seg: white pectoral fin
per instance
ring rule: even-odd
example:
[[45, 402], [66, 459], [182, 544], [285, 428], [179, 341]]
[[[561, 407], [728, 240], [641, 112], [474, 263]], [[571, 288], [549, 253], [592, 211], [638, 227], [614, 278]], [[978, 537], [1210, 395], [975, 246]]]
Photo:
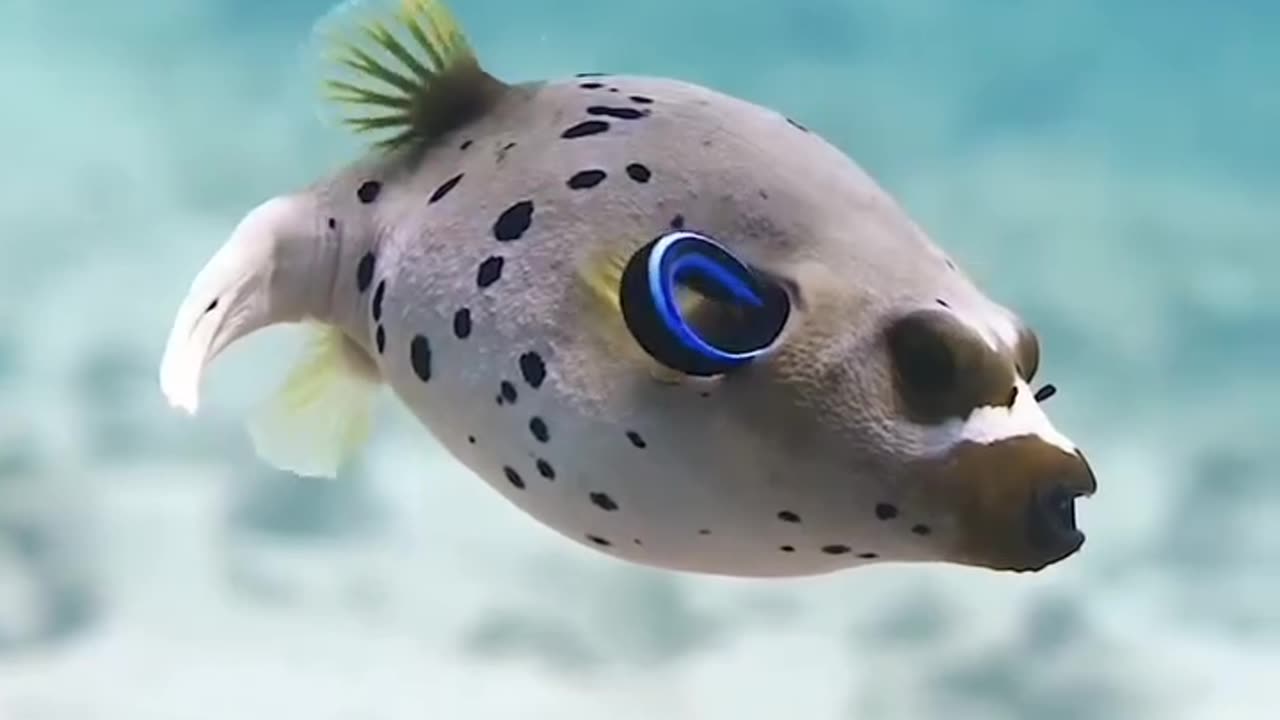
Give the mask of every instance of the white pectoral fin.
[[278, 468], [309, 477], [335, 478], [342, 466], [367, 440], [371, 430], [373, 402], [381, 381], [375, 366], [366, 353], [338, 329], [328, 326], [317, 326], [301, 356], [280, 388], [254, 411], [247, 425], [256, 452], [266, 462]]

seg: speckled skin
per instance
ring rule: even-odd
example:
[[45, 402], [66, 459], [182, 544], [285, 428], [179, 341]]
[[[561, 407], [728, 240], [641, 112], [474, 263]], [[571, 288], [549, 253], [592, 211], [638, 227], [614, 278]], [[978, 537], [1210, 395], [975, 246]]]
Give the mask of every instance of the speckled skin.
[[[1031, 436], [1014, 449], [963, 442], [937, 449], [937, 428], [907, 419], [896, 393], [882, 330], [895, 316], [944, 303], [968, 325], [989, 334], [1012, 388], [1021, 327], [1010, 312], [986, 298], [885, 192], [838, 149], [774, 111], [681, 81], [610, 75], [515, 87], [486, 115], [438, 140], [426, 152], [365, 161], [314, 187], [335, 227], [323, 232], [336, 245], [330, 306], [315, 314], [338, 325], [374, 358], [384, 381], [452, 454], [511, 502], [568, 538], [627, 560], [670, 569], [742, 576], [805, 576], [881, 560], [957, 562], [996, 568], [1034, 569], [1059, 559], [1054, 552], [1029, 549], [1021, 526], [1026, 493], [1076, 458]], [[795, 306], [778, 351], [744, 370], [711, 380], [662, 380], [617, 315], [581, 278], [603, 254], [627, 254], [671, 228], [676, 218], [786, 281]], [[530, 221], [516, 239], [496, 240], [495, 224], [507, 209], [525, 200], [534, 204]], [[504, 258], [500, 277], [485, 288], [477, 285], [478, 267], [494, 255]], [[566, 140], [564, 130], [590, 119], [609, 122], [607, 132]], [[570, 189], [568, 179], [589, 168], [603, 170], [608, 178], [590, 189]], [[587, 114], [590, 106], [622, 108], [641, 117], [622, 119]], [[522, 370], [522, 354], [541, 358], [545, 380]], [[420, 377], [423, 342], [430, 350], [430, 379]], [[651, 177], [640, 183], [625, 168], [643, 163]], [[469, 314], [465, 337], [457, 336], [456, 314]], [[441, 185], [461, 174], [451, 190], [431, 202]], [[516, 389], [514, 402], [501, 398], [504, 380]], [[985, 487], [1017, 488], [1014, 500]]]

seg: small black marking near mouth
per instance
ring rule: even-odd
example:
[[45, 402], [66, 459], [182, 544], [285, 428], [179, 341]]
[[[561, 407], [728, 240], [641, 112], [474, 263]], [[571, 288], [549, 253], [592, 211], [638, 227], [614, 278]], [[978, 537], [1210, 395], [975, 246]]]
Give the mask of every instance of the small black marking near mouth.
[[1046, 384], [1035, 392], [1034, 398], [1038, 403], [1042, 403], [1053, 397], [1057, 392], [1057, 388], [1052, 384]]
[[1005, 407], [1012, 408], [1016, 401], [1018, 394], [1018, 388], [1016, 385], [1011, 388], [1010, 393], [1006, 400], [1004, 404]]

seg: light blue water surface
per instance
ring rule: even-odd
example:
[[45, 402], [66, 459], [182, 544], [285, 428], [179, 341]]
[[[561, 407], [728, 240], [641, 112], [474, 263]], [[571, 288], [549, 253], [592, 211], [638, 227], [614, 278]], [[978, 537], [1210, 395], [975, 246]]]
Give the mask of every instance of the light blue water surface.
[[1050, 405], [1056, 423], [1089, 450], [1102, 490], [1079, 511], [1090, 538], [1081, 554], [1043, 574], [1019, 576], [937, 566], [881, 566], [812, 580], [766, 583], [678, 576], [627, 566], [567, 543], [514, 510], [454, 462], [390, 399], [383, 404], [375, 439], [350, 477], [335, 484], [293, 479], [257, 462], [241, 426], [247, 408], [277, 381], [296, 339], [287, 329], [263, 334], [218, 363], [195, 421], [167, 410], [155, 371], [171, 318], [193, 274], [249, 207], [324, 174], [359, 151], [357, 141], [321, 123], [303, 48], [324, 1], [152, 0], [87, 3], [0, 0], [0, 144], [0, 716], [2, 720], [399, 720], [403, 718], [835, 719], [1270, 720], [1280, 716], [1280, 379], [1280, 43], [1280, 3], [1242, 0], [648, 0], [644, 2], [452, 0], [486, 66], [510, 81], [596, 70], [678, 76], [776, 107], [831, 139], [872, 172], [975, 277], [1039, 328], [1046, 356], [1041, 376], [1062, 388]]

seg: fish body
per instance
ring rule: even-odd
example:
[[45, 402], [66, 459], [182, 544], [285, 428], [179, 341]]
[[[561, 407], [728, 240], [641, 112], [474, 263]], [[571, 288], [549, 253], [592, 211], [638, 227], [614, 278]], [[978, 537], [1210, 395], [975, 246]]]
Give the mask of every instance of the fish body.
[[[202, 368], [235, 339], [273, 323], [311, 321], [320, 326], [317, 349], [255, 420], [254, 439], [266, 459], [303, 474], [331, 474], [366, 435], [369, 392], [384, 384], [459, 462], [534, 519], [575, 541], [628, 561], [667, 569], [748, 577], [802, 576], [884, 561], [941, 561], [999, 569], [1038, 570], [1075, 552], [1082, 544], [1071, 503], [1097, 486], [1083, 454], [1049, 422], [1029, 384], [1039, 365], [1039, 341], [1013, 312], [987, 297], [869, 175], [837, 148], [774, 110], [676, 79], [595, 74], [545, 82], [506, 84], [481, 69], [455, 22], [438, 2], [411, 0], [365, 36], [400, 60], [416, 39], [424, 59], [396, 78], [365, 49], [346, 55], [358, 78], [330, 84], [348, 103], [394, 110], [387, 122], [356, 115], [357, 129], [398, 131], [359, 161], [302, 190], [270, 200], [251, 212], [194, 284], [178, 315], [162, 365], [162, 384], [172, 403], [193, 411]], [[380, 79], [403, 94], [373, 92], [358, 76]], [[403, 44], [385, 41], [403, 29]]]

